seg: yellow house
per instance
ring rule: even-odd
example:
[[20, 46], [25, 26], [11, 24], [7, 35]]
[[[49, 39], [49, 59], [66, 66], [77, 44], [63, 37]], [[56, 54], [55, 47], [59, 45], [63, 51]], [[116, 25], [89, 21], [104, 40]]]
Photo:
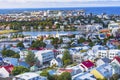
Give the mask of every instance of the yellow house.
[[94, 75], [97, 79], [105, 79], [103, 75], [99, 73], [95, 68], [94, 71], [93, 69], [90, 73]]
[[92, 70], [90, 73], [94, 75], [97, 79], [101, 80], [105, 80], [111, 77], [113, 73], [112, 66], [108, 64], [104, 64]]

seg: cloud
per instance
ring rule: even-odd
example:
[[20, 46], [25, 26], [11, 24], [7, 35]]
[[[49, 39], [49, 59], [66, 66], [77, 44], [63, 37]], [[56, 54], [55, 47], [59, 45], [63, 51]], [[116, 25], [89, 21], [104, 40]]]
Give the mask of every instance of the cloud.
[[120, 0], [0, 0], [0, 8], [44, 8], [48, 7], [46, 8], [55, 7], [86, 7], [101, 6], [120, 6]]
[[11, 2], [15, 3], [15, 2], [19, 3], [32, 2], [88, 2], [101, 1], [120, 1], [118, 0], [0, 0], [0, 1], [5, 2]]

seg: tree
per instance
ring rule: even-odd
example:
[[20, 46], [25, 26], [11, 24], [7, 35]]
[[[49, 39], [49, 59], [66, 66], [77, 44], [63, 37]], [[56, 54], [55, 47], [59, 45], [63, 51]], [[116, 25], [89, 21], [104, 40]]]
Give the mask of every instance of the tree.
[[46, 47], [46, 44], [42, 41], [38, 40], [33, 42], [32, 43], [31, 47], [34, 48]]
[[78, 41], [78, 43], [81, 43], [85, 42], [85, 38], [80, 38]]
[[19, 42], [17, 45], [18, 46], [16, 47], [25, 48], [23, 42]]
[[73, 80], [71, 78], [71, 74], [69, 72], [65, 72], [63, 73], [59, 76], [57, 80]]
[[22, 66], [18, 66], [14, 67], [14, 68], [12, 72], [13, 75], [17, 75], [22, 73], [29, 72], [29, 69], [26, 68]]
[[2, 56], [7, 57], [20, 58], [20, 55], [17, 53], [11, 50], [3, 49], [1, 53], [2, 53]]
[[37, 61], [36, 57], [35, 59], [35, 54], [34, 54], [31, 52], [29, 52], [25, 59], [26, 62], [31, 66], [33, 66]]
[[43, 70], [41, 74], [40, 72], [40, 75], [43, 76], [47, 77], [49, 73], [48, 72], [47, 70]]
[[43, 70], [41, 74], [40, 72], [40, 76], [44, 76], [47, 77], [48, 80], [57, 80], [58, 76], [56, 75], [50, 75], [47, 70]]
[[52, 46], [53, 44], [55, 48], [57, 48], [60, 41], [59, 38], [52, 38], [52, 42], [51, 40]]
[[63, 60], [64, 65], [67, 65], [71, 63], [71, 58], [70, 54], [68, 50], [66, 50], [63, 55], [62, 62]]
[[120, 45], [119, 44], [118, 49], [120, 49]]
[[89, 44], [90, 47], [94, 46], [95, 43], [91, 42]]
[[69, 59], [65, 60], [64, 59], [64, 64], [67, 65], [69, 65], [71, 62], [71, 60]]
[[112, 80], [118, 80], [120, 77], [120, 75], [116, 74], [112, 74], [114, 75], [109, 79]]

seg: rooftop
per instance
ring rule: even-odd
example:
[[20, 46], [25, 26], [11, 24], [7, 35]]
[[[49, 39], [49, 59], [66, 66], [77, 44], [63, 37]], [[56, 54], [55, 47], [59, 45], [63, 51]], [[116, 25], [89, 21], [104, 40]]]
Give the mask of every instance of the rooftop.
[[96, 80], [94, 76], [92, 74], [88, 73], [81, 73], [79, 74], [78, 74], [72, 77], [73, 79], [74, 80]]
[[37, 53], [42, 53], [40, 54], [44, 53], [53, 52], [53, 50], [39, 50], [41, 51], [37, 51]]
[[72, 69], [68, 69], [60, 68], [59, 71], [63, 72], [67, 72], [71, 73], [73, 70]]
[[96, 68], [97, 71], [105, 77], [109, 77], [112, 76], [112, 66], [108, 64], [104, 64]]
[[113, 60], [116, 59], [120, 64], [120, 57], [116, 56], [116, 58], [115, 56]]
[[81, 63], [88, 68], [95, 66], [94, 65], [94, 63], [88, 60]]
[[18, 78], [27, 80], [35, 77], [39, 77], [39, 75], [35, 73], [29, 72], [15, 76]]

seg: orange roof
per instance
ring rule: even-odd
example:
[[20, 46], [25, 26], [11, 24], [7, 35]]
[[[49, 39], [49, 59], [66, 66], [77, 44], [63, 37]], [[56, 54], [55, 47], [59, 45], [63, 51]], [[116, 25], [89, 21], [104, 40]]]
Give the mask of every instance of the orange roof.
[[100, 30], [100, 32], [110, 32], [110, 30], [108, 29], [104, 29]]
[[60, 68], [59, 71], [63, 72], [67, 72], [71, 73], [73, 70], [72, 69], [68, 69]]

